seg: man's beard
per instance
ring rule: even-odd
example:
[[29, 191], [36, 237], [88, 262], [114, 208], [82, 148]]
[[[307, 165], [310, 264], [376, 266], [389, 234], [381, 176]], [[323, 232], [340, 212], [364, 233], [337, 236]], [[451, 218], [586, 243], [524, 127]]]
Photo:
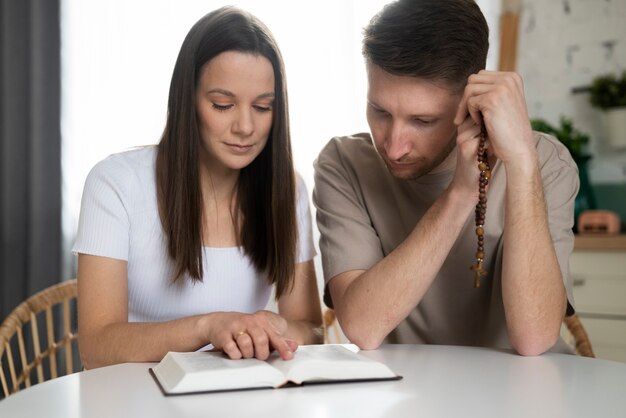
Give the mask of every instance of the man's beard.
[[455, 147], [456, 143], [456, 136], [453, 136], [444, 149], [430, 162], [425, 158], [420, 158], [412, 164], [410, 171], [400, 172], [391, 167], [386, 157], [381, 157], [390, 173], [397, 178], [407, 180], [415, 180], [429, 173], [437, 167], [448, 157]]

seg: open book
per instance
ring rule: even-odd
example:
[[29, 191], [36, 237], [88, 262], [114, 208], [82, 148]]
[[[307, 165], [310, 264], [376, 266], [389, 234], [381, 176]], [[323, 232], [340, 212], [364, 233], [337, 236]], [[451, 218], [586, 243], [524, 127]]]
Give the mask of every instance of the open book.
[[341, 345], [310, 345], [298, 347], [292, 360], [283, 360], [274, 352], [267, 361], [252, 359], [229, 360], [223, 353], [213, 352], [193, 352], [187, 353], [169, 352], [151, 371], [165, 395], [260, 388], [276, 388], [291, 384], [383, 380], [401, 379], [384, 364], [365, 357]]

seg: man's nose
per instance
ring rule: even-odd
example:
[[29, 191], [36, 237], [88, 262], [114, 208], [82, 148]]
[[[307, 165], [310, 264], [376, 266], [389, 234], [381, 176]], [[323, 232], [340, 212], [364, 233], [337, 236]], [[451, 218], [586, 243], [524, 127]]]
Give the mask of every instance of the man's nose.
[[386, 146], [386, 152], [387, 156], [390, 160], [399, 161], [406, 155], [410, 153], [411, 145], [406, 132], [405, 127], [398, 123], [394, 123], [388, 137], [388, 140]]

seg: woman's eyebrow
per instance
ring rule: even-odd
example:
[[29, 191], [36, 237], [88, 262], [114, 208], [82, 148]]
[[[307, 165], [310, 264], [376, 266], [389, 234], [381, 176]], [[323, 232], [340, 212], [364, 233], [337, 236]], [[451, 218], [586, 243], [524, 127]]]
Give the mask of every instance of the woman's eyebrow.
[[224, 95], [230, 97], [234, 97], [234, 94], [231, 92], [227, 90], [220, 88], [214, 88], [210, 90], [206, 93], [212, 94], [210, 93], [216, 93]]
[[[227, 90], [220, 88], [214, 88], [207, 91], [208, 94], [221, 94], [228, 97], [234, 97], [235, 95], [231, 92]], [[273, 92], [268, 92], [260, 94], [256, 97], [258, 98], [275, 98], [275, 93]]]

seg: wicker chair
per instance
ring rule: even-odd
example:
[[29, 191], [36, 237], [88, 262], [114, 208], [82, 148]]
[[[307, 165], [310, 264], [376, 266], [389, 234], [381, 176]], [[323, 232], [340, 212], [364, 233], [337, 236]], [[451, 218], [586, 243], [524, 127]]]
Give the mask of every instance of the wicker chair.
[[[52, 286], [30, 297], [15, 308], [0, 325], [0, 381], [4, 397], [37, 383], [79, 370], [81, 366], [73, 364], [80, 362], [73, 356], [77, 352], [77, 333], [73, 331], [75, 323], [71, 318], [75, 308], [77, 289], [76, 278]], [[64, 355], [65, 371], [57, 369], [57, 361], [63, 363], [62, 353]], [[55, 332], [55, 327], [61, 323], [63, 329], [62, 333]], [[42, 348], [41, 343], [42, 339], [46, 346]], [[44, 328], [46, 333], [40, 332], [40, 328]], [[30, 323], [30, 333], [26, 327]], [[45, 321], [45, 326], [38, 326]], [[60, 340], [55, 336], [60, 335]], [[44, 368], [46, 362], [48, 367]]]
[[593, 350], [587, 333], [577, 315], [572, 315], [564, 318], [564, 324], [566, 325], [569, 336], [564, 339], [574, 347], [576, 354], [582, 356], [595, 358]]
[[[345, 339], [342, 339], [340, 329], [339, 331], [339, 326], [335, 313], [333, 309], [326, 309], [323, 314], [324, 330], [324, 344], [333, 343], [346, 343]], [[332, 328], [333, 334], [331, 339], [330, 332]]]

